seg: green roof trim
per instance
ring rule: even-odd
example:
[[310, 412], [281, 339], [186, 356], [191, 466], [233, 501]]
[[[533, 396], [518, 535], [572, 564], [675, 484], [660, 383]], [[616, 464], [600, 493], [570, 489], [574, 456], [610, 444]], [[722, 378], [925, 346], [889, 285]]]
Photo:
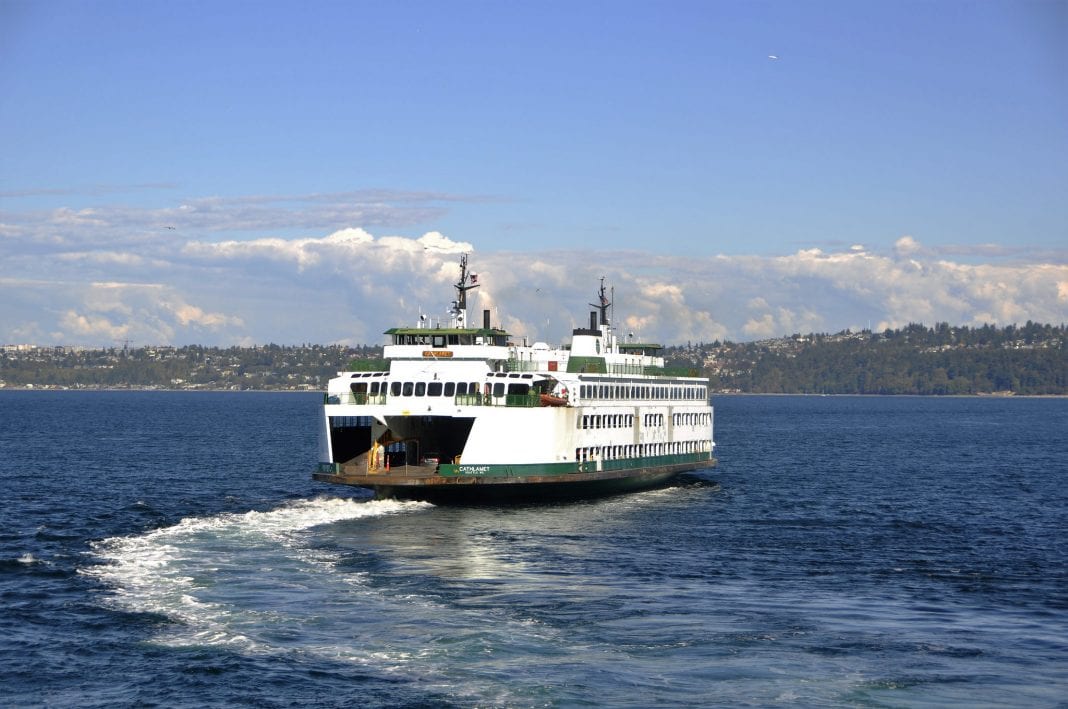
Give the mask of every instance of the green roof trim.
[[485, 336], [510, 336], [506, 331], [496, 328], [419, 328], [415, 327], [409, 328], [392, 328], [384, 332], [384, 334], [391, 335], [462, 335]]

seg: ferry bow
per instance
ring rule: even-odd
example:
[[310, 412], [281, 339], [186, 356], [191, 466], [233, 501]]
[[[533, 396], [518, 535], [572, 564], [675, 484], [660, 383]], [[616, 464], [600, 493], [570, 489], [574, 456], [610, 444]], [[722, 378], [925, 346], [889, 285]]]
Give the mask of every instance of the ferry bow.
[[681, 472], [714, 467], [713, 416], [707, 379], [666, 370], [658, 344], [619, 341], [609, 319], [610, 307], [603, 280], [587, 327], [573, 330], [570, 342], [554, 348], [540, 341], [531, 345], [512, 343], [507, 332], [491, 325], [489, 310], [483, 311], [480, 328], [468, 324], [467, 293], [480, 285], [462, 260], [448, 327], [421, 322], [415, 327], [389, 329], [383, 364], [371, 371], [342, 372], [329, 381], [322, 412], [320, 458], [315, 480], [371, 488], [381, 497], [448, 502], [571, 498], [635, 490], [664, 484]]

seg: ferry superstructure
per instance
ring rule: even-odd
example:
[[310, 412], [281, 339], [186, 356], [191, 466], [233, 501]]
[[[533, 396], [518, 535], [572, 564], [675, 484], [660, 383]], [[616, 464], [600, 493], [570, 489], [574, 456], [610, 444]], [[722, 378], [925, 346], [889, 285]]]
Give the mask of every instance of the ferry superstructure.
[[556, 347], [540, 342], [531, 345], [512, 343], [507, 332], [491, 325], [489, 310], [484, 310], [481, 327], [468, 326], [467, 293], [480, 285], [468, 270], [464, 255], [448, 327], [420, 325], [386, 330], [390, 340], [384, 348], [384, 365], [372, 371], [343, 371], [329, 381], [321, 416], [320, 463], [313, 477], [319, 481], [373, 488], [377, 496], [443, 502], [473, 502], [489, 500], [533, 500], [613, 493], [661, 485], [681, 472], [714, 467], [713, 416], [707, 379], [666, 371], [660, 345], [620, 341], [612, 327], [603, 278], [588, 327], [573, 329], [570, 343]]

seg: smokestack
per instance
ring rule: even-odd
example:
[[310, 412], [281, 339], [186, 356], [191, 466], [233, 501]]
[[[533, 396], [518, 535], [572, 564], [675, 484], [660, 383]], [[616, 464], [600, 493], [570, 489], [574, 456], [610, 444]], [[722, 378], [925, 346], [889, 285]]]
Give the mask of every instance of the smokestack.
[[483, 309], [483, 329], [490, 329], [491, 326], [490, 321], [490, 309]]
[[590, 330], [598, 330], [598, 313], [595, 311], [590, 311]]

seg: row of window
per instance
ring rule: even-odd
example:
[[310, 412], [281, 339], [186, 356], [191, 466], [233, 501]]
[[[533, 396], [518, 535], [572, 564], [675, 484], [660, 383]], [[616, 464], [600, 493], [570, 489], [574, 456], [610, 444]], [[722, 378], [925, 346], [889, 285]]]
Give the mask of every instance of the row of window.
[[373, 419], [371, 417], [359, 416], [330, 416], [330, 424], [332, 429], [363, 427], [371, 427]]
[[452, 397], [458, 395], [472, 395], [482, 393], [486, 396], [525, 395], [529, 393], [530, 382], [502, 382], [486, 383], [481, 393], [479, 382], [452, 382], [430, 381], [408, 382], [394, 381], [390, 382], [380, 381], [362, 382], [352, 382], [350, 389], [354, 395], [367, 394], [371, 396], [388, 393], [392, 396], [415, 397]]
[[507, 346], [507, 336], [503, 334], [482, 333], [477, 335], [469, 334], [415, 334], [403, 333], [401, 334], [394, 334], [392, 342], [397, 345], [418, 345], [443, 348], [447, 345], [481, 345], [488, 342], [500, 346]]
[[679, 386], [659, 385], [631, 384], [583, 384], [580, 388], [580, 394], [583, 399], [632, 400], [636, 399], [647, 400], [707, 400], [707, 387], [696, 385]]
[[633, 428], [635, 416], [632, 414], [606, 414], [604, 415], [583, 415], [581, 419], [580, 424], [582, 429], [621, 428]]
[[[583, 429], [620, 428], [634, 428], [635, 416], [631, 414], [605, 414], [603, 415], [583, 415], [578, 425]], [[674, 426], [696, 426], [711, 425], [710, 413], [674, 413], [672, 419]], [[665, 415], [661, 413], [645, 413], [642, 420], [644, 427], [661, 427], [665, 425]]]
[[576, 459], [580, 464], [598, 459], [605, 460], [612, 460], [676, 454], [710, 452], [710, 441], [704, 440], [670, 442], [624, 445], [583, 447], [576, 449]]
[[[432, 397], [474, 394], [481, 393], [486, 396], [525, 395], [530, 391], [530, 381], [498, 381], [480, 386], [480, 382], [447, 382], [435, 381], [403, 382], [399, 381], [361, 380], [350, 383], [350, 389], [353, 394], [367, 394], [373, 396], [388, 394], [393, 396], [418, 397], [428, 396]], [[705, 386], [682, 387], [623, 385], [581, 385], [581, 396], [585, 399], [637, 399], [654, 400], [662, 399], [701, 400], [705, 394]], [[633, 420], [624, 422], [618, 419], [614, 422], [602, 422], [603, 426], [584, 422], [582, 428], [628, 427], [633, 425]], [[663, 420], [658, 423], [646, 421], [644, 425], [663, 425]]]

